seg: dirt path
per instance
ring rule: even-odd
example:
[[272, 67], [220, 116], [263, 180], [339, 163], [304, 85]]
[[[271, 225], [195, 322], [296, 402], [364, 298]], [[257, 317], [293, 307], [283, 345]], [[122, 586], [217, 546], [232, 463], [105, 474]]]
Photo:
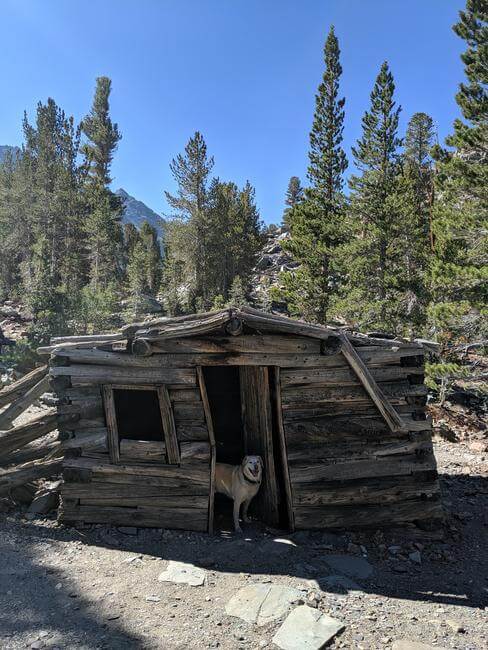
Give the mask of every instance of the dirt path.
[[[89, 527], [79, 530], [62, 528], [52, 519], [24, 520], [21, 513], [0, 514], [0, 649], [5, 650], [25, 648], [93, 649], [98, 648], [156, 648], [165, 650], [195, 648], [247, 649], [276, 648], [270, 641], [280, 622], [258, 627], [225, 613], [226, 602], [242, 587], [254, 583], [285, 585], [303, 590], [303, 600], [342, 621], [347, 628], [330, 643], [330, 648], [391, 649], [396, 639], [406, 638], [441, 648], [476, 650], [488, 648], [488, 515], [488, 486], [485, 457], [471, 452], [464, 444], [436, 443], [436, 449], [448, 517], [446, 529], [428, 532], [412, 529], [364, 534], [298, 533], [290, 537], [249, 525], [243, 538], [223, 532], [212, 538], [205, 535], [167, 531]], [[350, 577], [357, 585], [346, 588], [329, 586], [326, 577], [339, 572], [326, 564], [332, 553], [364, 558], [375, 570], [368, 578]], [[198, 588], [157, 581], [168, 560], [188, 561], [206, 570], [206, 583]]]

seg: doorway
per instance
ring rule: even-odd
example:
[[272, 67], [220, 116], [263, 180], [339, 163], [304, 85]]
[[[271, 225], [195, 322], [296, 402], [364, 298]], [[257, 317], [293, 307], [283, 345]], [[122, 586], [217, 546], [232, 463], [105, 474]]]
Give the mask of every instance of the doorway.
[[[282, 482], [283, 471], [282, 464], [283, 455], [278, 447], [275, 412], [278, 405], [274, 403], [276, 397], [271, 385], [271, 374], [266, 366], [215, 366], [203, 368], [203, 372], [212, 420], [215, 438], [217, 463], [241, 464], [244, 455], [259, 455], [263, 458], [264, 470], [261, 487], [250, 508], [251, 516], [270, 526], [277, 527], [281, 525], [286, 527], [288, 520]], [[215, 506], [218, 522], [222, 519], [222, 511], [226, 520], [233, 507], [231, 501], [222, 495], [216, 495]]]

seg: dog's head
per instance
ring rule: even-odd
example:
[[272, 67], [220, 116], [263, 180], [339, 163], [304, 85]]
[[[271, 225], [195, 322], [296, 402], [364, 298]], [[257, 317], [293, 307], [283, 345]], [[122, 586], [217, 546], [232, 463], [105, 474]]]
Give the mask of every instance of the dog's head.
[[249, 455], [245, 456], [242, 462], [242, 469], [245, 477], [254, 482], [260, 482], [262, 477], [263, 466], [263, 462], [261, 457], [256, 455]]

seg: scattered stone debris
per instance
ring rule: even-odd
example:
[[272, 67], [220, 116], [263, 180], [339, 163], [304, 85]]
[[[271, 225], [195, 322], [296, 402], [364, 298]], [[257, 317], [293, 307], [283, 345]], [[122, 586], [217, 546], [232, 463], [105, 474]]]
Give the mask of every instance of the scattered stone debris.
[[202, 586], [205, 582], [206, 575], [204, 570], [188, 563], [173, 561], [169, 561], [168, 565], [165, 571], [160, 574], [158, 580], [164, 582], [183, 583], [192, 586]]
[[447, 650], [438, 646], [436, 647], [415, 641], [407, 639], [401, 639], [394, 642], [392, 646], [392, 650]]
[[254, 623], [259, 626], [265, 625], [282, 617], [290, 608], [294, 603], [303, 602], [303, 593], [297, 589], [286, 587], [280, 585], [262, 584], [253, 584], [240, 589], [229, 601], [226, 606], [225, 610], [228, 615], [238, 617], [249, 623]]
[[283, 650], [319, 650], [325, 646], [334, 636], [344, 629], [344, 623], [331, 617], [326, 614], [305, 605], [301, 605], [293, 610], [288, 616], [273, 638], [273, 643]]

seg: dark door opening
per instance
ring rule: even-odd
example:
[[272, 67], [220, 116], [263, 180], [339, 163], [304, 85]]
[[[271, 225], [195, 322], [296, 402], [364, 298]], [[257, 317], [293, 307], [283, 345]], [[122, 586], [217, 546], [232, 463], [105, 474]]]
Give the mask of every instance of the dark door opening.
[[[274, 451], [276, 419], [273, 415], [276, 406], [272, 403], [275, 394], [270, 385], [270, 376], [266, 367], [215, 366], [203, 368], [203, 372], [213, 424], [216, 444], [216, 462], [239, 465], [245, 455], [261, 455], [264, 463], [264, 473], [260, 491], [251, 504], [250, 513], [262, 522], [272, 526], [287, 525], [286, 506], [282, 494], [282, 456]], [[215, 500], [216, 527], [230, 527], [232, 507], [232, 502], [224, 496], [217, 494]]]

